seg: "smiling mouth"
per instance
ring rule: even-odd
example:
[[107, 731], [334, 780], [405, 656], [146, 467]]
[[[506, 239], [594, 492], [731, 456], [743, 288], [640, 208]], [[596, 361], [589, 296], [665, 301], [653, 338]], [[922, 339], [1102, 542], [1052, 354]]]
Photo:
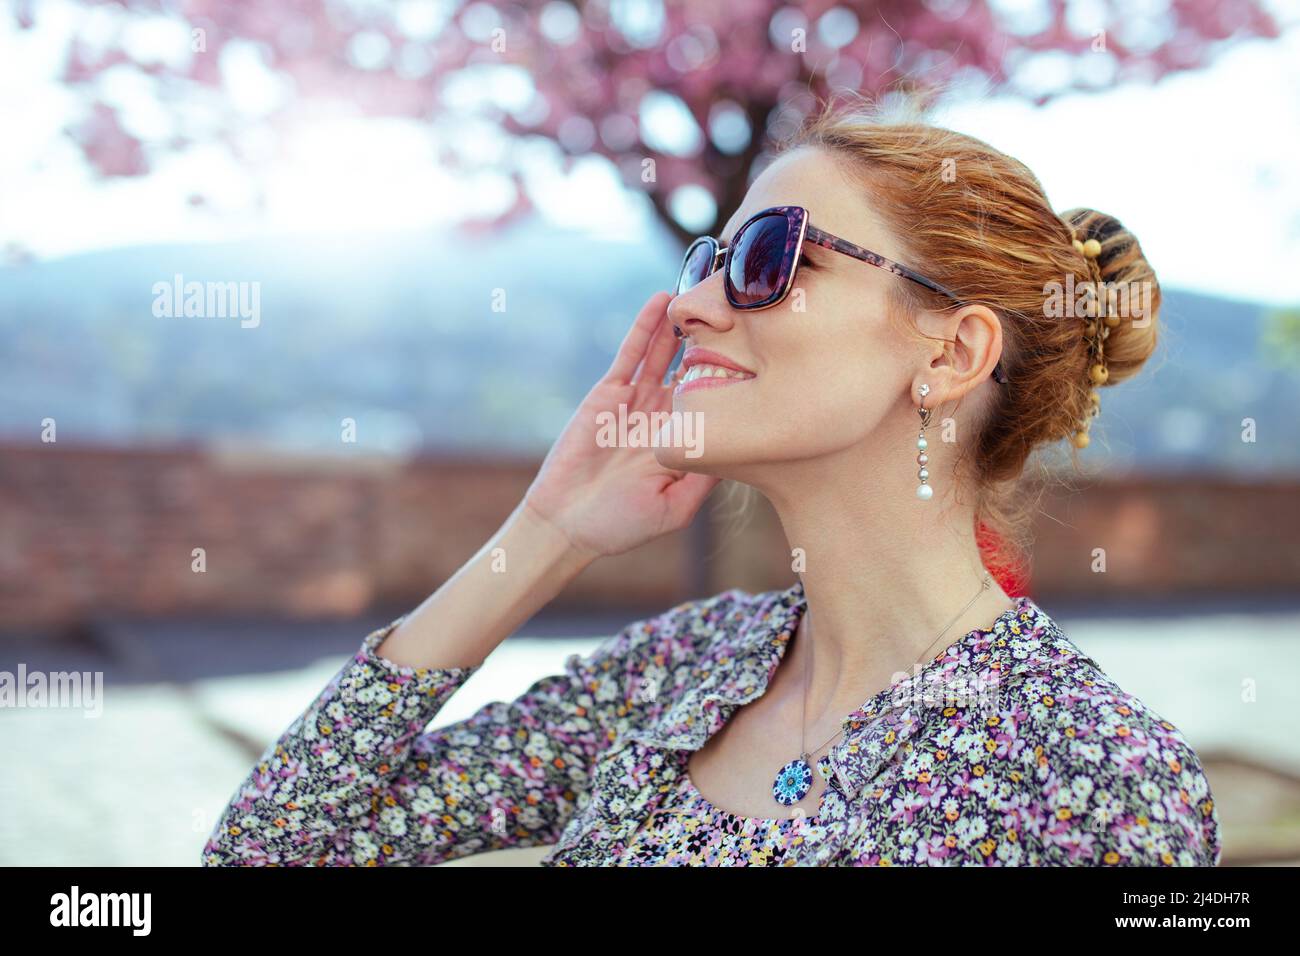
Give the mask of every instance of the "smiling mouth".
[[691, 366], [675, 389], [673, 394], [679, 394], [699, 389], [725, 386], [752, 379], [754, 375], [728, 368], [701, 363]]

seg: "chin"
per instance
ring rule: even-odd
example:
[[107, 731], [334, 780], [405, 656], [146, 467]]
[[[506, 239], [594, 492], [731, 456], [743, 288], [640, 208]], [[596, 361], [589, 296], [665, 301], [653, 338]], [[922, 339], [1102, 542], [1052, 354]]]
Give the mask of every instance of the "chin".
[[754, 456], [744, 454], [736, 447], [726, 448], [721, 441], [711, 444], [706, 441], [696, 448], [678, 447], [657, 447], [653, 449], [657, 461], [661, 467], [680, 472], [704, 474], [721, 479], [734, 478], [745, 470], [745, 466], [755, 462]]
[[660, 466], [671, 470], [691, 472], [706, 470], [704, 466], [708, 459], [707, 455], [701, 453], [705, 446], [702, 444], [697, 447], [673, 446], [656, 447], [652, 449], [656, 459]]

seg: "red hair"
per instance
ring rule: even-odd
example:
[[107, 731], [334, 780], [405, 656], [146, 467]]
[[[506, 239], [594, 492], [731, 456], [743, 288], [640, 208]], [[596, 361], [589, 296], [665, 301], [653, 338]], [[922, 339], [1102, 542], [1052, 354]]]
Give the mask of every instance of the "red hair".
[[[777, 149], [820, 148], [843, 160], [897, 236], [907, 264], [970, 302], [986, 304], [1003, 322], [1003, 366], [1010, 383], [997, 386], [987, 409], [969, 424], [953, 476], [975, 494], [977, 533], [989, 565], [1016, 587], [1026, 580], [1028, 527], [1033, 503], [1018, 486], [1030, 452], [1076, 434], [1079, 448], [1087, 444], [1087, 430], [1099, 402], [1096, 386], [1115, 384], [1133, 375], [1154, 351], [1161, 291], [1135, 237], [1114, 218], [1087, 208], [1054, 213], [1037, 178], [1025, 165], [973, 137], [913, 120], [885, 121], [868, 112], [826, 107]], [[1053, 315], [1046, 302], [1048, 286], [1094, 287], [1093, 275], [1108, 283], [1146, 283], [1151, 305], [1141, 326], [1105, 320], [1106, 330], [1082, 317]], [[893, 285], [894, 319], [903, 320], [921, 310], [944, 311], [953, 305], [921, 286], [902, 281]], [[1092, 340], [1104, 335], [1107, 374], [1100, 383], [1090, 378], [1097, 360]], [[1094, 274], [1077, 240], [1097, 239]]]

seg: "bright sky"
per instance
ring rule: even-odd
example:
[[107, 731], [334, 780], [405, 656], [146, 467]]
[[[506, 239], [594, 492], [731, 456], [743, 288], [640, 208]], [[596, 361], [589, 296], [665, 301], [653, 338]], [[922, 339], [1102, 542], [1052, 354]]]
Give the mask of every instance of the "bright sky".
[[[496, 176], [457, 174], [438, 168], [436, 135], [413, 121], [359, 119], [339, 110], [300, 115], [281, 154], [255, 134], [240, 144], [255, 165], [252, 175], [217, 144], [155, 157], [149, 176], [97, 182], [77, 149], [59, 130], [79, 115], [81, 101], [54, 81], [75, 17], [109, 31], [112, 7], [92, 10], [54, 0], [37, 6], [38, 28], [19, 32], [8, 14], [0, 15], [0, 96], [5, 144], [0, 151], [0, 247], [14, 242], [44, 258], [128, 244], [235, 239], [249, 236], [416, 228], [509, 205], [512, 189]], [[937, 120], [986, 140], [1029, 164], [1043, 182], [1056, 209], [1088, 205], [1118, 216], [1137, 234], [1165, 285], [1266, 302], [1300, 303], [1300, 53], [1300, 28], [1292, 27], [1280, 40], [1244, 43], [1226, 51], [1207, 69], [1166, 79], [1153, 87], [1131, 87], [1063, 98], [1041, 108], [1001, 97], [952, 103]], [[539, 148], [531, 177], [534, 199], [548, 219], [615, 237], [643, 235], [652, 224], [645, 198], [625, 192], [603, 160], [587, 160], [566, 178], [550, 170], [550, 152]], [[123, 110], [127, 127], [149, 135], [194, 131], [203, 109], [184, 119], [185, 129], [154, 105], [147, 80], [121, 68], [101, 79], [101, 96]], [[249, 117], [270, 111], [283, 95], [275, 80], [247, 50], [223, 58], [237, 107]], [[458, 147], [488, 160], [503, 146], [491, 127], [473, 130], [457, 127]], [[166, 23], [144, 25], [134, 42], [176, 47]], [[507, 80], [502, 96], [518, 95], [519, 83]], [[189, 196], [202, 192], [205, 205], [190, 205]]]

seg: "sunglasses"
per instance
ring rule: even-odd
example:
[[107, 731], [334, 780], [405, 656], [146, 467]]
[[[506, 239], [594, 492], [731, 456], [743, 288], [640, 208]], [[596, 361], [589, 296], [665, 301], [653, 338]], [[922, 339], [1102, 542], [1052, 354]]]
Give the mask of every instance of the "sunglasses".
[[[901, 264], [816, 228], [809, 223], [807, 210], [799, 206], [779, 206], [762, 210], [744, 222], [736, 231], [730, 245], [723, 247], [712, 236], [697, 237], [686, 250], [676, 286], [676, 295], [685, 292], [722, 267], [724, 291], [729, 305], [738, 310], [755, 310], [769, 308], [782, 302], [791, 291], [806, 241], [884, 269], [961, 304], [965, 301], [951, 291]], [[991, 375], [999, 384], [1006, 384], [1007, 378], [999, 361]]]

